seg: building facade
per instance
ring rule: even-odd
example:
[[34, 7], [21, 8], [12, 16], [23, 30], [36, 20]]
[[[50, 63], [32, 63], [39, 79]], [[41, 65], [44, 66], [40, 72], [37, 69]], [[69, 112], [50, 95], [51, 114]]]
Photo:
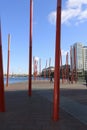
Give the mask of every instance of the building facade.
[[83, 71], [84, 67], [83, 69], [83, 47], [82, 43], [76, 43], [72, 46], [71, 47], [71, 56], [70, 60], [71, 64], [71, 70], [73, 70], [76, 66], [76, 70], [79, 71]]
[[84, 46], [83, 49], [83, 61], [84, 71], [87, 71], [87, 46]]

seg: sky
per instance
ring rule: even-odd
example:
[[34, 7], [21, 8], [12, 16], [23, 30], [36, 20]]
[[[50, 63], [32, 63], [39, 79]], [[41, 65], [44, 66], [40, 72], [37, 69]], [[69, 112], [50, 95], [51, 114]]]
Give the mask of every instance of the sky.
[[[8, 34], [12, 35], [11, 36], [10, 43], [10, 73], [20, 73], [25, 74], [23, 73], [28, 73], [29, 63], [29, 30], [30, 22], [29, 24], [30, 14], [30, 0], [0, 0], [0, 14], [2, 29], [2, 39], [3, 59], [3, 69], [5, 74], [7, 71], [7, 59], [8, 39]], [[43, 69], [46, 65], [46, 60], [48, 61], [47, 64], [47, 68], [49, 65], [49, 60], [51, 57], [51, 66], [55, 66], [55, 48], [56, 28], [56, 16], [57, 0], [33, 0], [33, 25], [32, 46], [32, 56], [34, 56], [38, 59], [41, 58], [41, 68]], [[66, 60], [65, 62], [66, 53], [70, 51], [70, 46], [74, 44], [76, 42], [80, 42], [84, 44], [82, 45], [87, 45], [87, 0], [62, 0], [61, 25], [61, 41], [62, 59], [63, 64], [65, 64]]]

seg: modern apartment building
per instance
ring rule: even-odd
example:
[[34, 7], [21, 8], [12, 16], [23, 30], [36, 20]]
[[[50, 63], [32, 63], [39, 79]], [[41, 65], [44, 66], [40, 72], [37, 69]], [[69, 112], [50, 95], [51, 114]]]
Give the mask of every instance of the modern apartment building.
[[83, 46], [83, 61], [84, 71], [87, 71], [87, 46]]
[[70, 53], [71, 56], [70, 61], [71, 59], [70, 63], [71, 61], [71, 70], [73, 70], [76, 66], [76, 70], [79, 72], [83, 71], [83, 44], [81, 43], [75, 43], [75, 44], [71, 46], [71, 55]]

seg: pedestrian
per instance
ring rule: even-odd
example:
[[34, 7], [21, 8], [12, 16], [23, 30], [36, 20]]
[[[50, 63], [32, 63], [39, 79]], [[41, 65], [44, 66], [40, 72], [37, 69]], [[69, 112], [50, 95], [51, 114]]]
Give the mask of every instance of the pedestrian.
[[69, 75], [69, 85], [71, 82], [71, 72]]
[[53, 82], [53, 79], [51, 75], [50, 78], [50, 82]]

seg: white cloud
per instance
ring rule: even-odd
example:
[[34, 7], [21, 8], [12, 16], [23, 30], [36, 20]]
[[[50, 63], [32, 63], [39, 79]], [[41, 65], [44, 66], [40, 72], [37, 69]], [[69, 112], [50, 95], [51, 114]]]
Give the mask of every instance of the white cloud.
[[[87, 0], [67, 0], [65, 5], [65, 9], [63, 9], [61, 15], [62, 13], [61, 20], [62, 24], [68, 24], [66, 23], [71, 24], [72, 20], [74, 20], [74, 24], [78, 24], [86, 21], [87, 19]], [[55, 24], [56, 22], [56, 11], [51, 12], [48, 16], [48, 19], [51, 24]]]
[[38, 62], [39, 61], [39, 57], [35, 56], [34, 59], [35, 60]]
[[68, 52], [70, 51], [61, 50], [62, 56], [66, 56], [67, 52]]
[[68, 0], [66, 3], [66, 7], [69, 8], [82, 8], [80, 7], [84, 4], [87, 4], [87, 0]]
[[48, 15], [48, 19], [51, 24], [55, 24], [56, 22], [56, 12], [54, 11], [52, 12]]

